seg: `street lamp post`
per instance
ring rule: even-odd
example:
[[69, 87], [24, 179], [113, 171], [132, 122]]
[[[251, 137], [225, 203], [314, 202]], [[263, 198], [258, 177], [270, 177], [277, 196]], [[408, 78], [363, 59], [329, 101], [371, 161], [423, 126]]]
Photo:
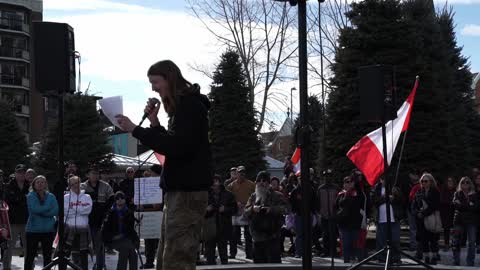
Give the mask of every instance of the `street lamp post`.
[[[297, 134], [297, 146], [301, 151], [301, 183], [302, 205], [302, 227], [304, 239], [303, 244], [302, 269], [307, 270], [312, 270], [312, 246], [311, 241], [312, 237], [311, 210], [312, 205], [310, 205], [313, 190], [309, 171], [310, 163], [308, 155], [308, 151], [310, 144], [310, 127], [308, 123], [308, 85], [307, 54], [307, 31], [306, 0], [288, 0], [292, 6], [298, 4], [298, 39], [299, 61], [299, 98], [300, 102], [299, 111], [299, 128]], [[287, 0], [276, 0], [274, 1], [286, 2]]]
[[290, 113], [292, 121], [293, 119], [293, 103], [292, 92], [298, 90], [294, 87], [293, 87], [289, 90], [291, 90], [290, 101], [291, 101], [290, 104], [291, 102], [290, 107]]

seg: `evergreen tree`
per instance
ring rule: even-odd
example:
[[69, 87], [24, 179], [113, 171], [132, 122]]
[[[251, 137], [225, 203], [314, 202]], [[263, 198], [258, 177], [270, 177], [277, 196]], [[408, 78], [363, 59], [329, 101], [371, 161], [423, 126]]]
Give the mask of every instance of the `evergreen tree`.
[[[416, 95], [402, 162], [402, 169], [413, 168], [426, 169], [441, 177], [451, 169], [444, 166], [451, 154], [452, 148], [449, 141], [462, 140], [456, 133], [449, 133], [445, 130], [455, 118], [449, 117], [454, 109], [448, 106], [451, 93], [446, 82], [451, 75], [447, 58], [448, 54], [443, 43], [442, 29], [439, 25], [432, 1], [414, 0], [402, 2], [394, 0], [368, 0], [352, 4], [352, 9], [347, 15], [352, 22], [352, 26], [342, 30], [339, 39], [340, 44], [333, 67], [334, 76], [332, 80], [334, 91], [330, 94], [328, 108], [327, 159], [334, 172], [337, 179], [349, 173], [354, 166], [345, 156], [348, 151], [361, 137], [380, 126], [361, 122], [359, 116], [359, 95], [357, 83], [359, 66], [375, 64], [383, 64], [395, 66], [397, 109], [411, 90], [416, 75], [420, 75], [420, 84]], [[390, 174], [397, 163], [398, 155], [395, 154]], [[457, 129], [462, 130], [461, 124]]]
[[440, 27], [444, 49], [446, 53], [446, 57], [447, 67], [450, 73], [447, 84], [449, 88], [448, 109], [450, 120], [449, 126], [447, 132], [453, 133], [449, 145], [453, 148], [450, 152], [456, 155], [443, 163], [449, 170], [451, 175], [459, 177], [465, 175], [469, 175], [469, 169], [478, 164], [478, 159], [480, 152], [480, 139], [478, 136], [480, 129], [480, 119], [474, 107], [473, 91], [471, 88], [472, 77], [467, 60], [461, 53], [461, 48], [456, 43], [453, 18], [454, 16], [453, 11], [445, 6], [437, 18]]
[[353, 26], [342, 29], [339, 38], [339, 44], [332, 70], [334, 74], [331, 81], [333, 88], [330, 94], [327, 106], [326, 157], [327, 167], [332, 168], [335, 179], [339, 180], [350, 172], [354, 167], [350, 160], [346, 157], [346, 153], [358, 140], [369, 132], [379, 127], [378, 124], [365, 123], [360, 118], [359, 90], [357, 85], [358, 77], [358, 67], [376, 64], [394, 65], [396, 69], [397, 86], [399, 90], [403, 91], [398, 97], [407, 95], [413, 83], [415, 72], [397, 64], [409, 58], [410, 52], [404, 48], [410, 46], [405, 38], [409, 33], [409, 28], [404, 22], [399, 1], [393, 0], [380, 1], [376, 0], [367, 0], [362, 2], [353, 3], [351, 11], [346, 14]]
[[15, 167], [17, 164], [26, 162], [26, 157], [28, 153], [28, 145], [24, 135], [21, 131], [13, 113], [11, 104], [4, 101], [0, 100], [0, 131], [1, 129], [0, 138], [0, 167], [4, 172], [4, 177], [8, 177], [8, 174], [13, 172]]
[[[322, 107], [321, 103], [317, 96], [310, 96], [308, 99], [308, 123], [311, 128], [310, 133], [310, 144], [307, 150], [310, 163], [310, 167], [314, 169], [316, 176], [320, 175], [323, 168], [321, 168], [321, 158], [323, 158], [321, 151], [322, 130], [323, 126]], [[295, 130], [300, 126], [299, 118], [295, 119], [293, 134], [295, 134]], [[296, 143], [294, 140], [294, 145], [293, 150], [296, 146]]]
[[209, 114], [210, 120], [210, 136], [211, 140], [214, 164], [216, 172], [225, 175], [232, 166], [242, 165], [246, 167], [248, 177], [253, 180], [257, 172], [266, 168], [261, 142], [255, 129], [256, 122], [249, 97], [250, 90], [247, 86], [245, 76], [242, 69], [238, 54], [233, 51], [228, 51], [222, 54], [220, 62], [214, 74], [211, 90], [209, 96], [212, 101], [212, 107]]
[[[96, 109], [96, 98], [93, 96], [76, 94], [65, 96], [64, 105], [64, 161], [73, 160], [75, 161], [80, 170], [79, 174], [83, 175], [90, 165], [97, 164], [101, 170], [110, 170], [113, 164], [111, 160], [112, 156], [112, 149], [108, 142], [108, 136], [103, 130], [102, 124], [100, 120], [100, 116]], [[42, 147], [36, 164], [39, 171], [50, 177], [46, 179], [56, 179], [57, 167], [58, 127], [58, 123], [53, 123], [49, 128], [48, 133], [42, 141]]]

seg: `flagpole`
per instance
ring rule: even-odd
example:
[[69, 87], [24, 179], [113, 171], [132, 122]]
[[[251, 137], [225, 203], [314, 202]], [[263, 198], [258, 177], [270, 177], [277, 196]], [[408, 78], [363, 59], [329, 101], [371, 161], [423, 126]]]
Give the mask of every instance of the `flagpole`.
[[408, 129], [407, 129], [404, 134], [402, 141], [402, 145], [401, 147], [399, 159], [395, 175], [395, 178], [393, 186], [394, 188], [397, 184], [399, 172], [400, 167], [403, 154], [404, 147], [408, 131]]

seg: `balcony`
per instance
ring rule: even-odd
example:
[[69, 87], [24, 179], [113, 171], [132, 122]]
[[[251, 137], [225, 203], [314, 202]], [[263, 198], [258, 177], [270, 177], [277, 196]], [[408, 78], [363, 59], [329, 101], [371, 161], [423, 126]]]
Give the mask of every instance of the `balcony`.
[[0, 57], [5, 57], [18, 59], [22, 59], [28, 61], [30, 61], [30, 52], [26, 50], [18, 48], [10, 47], [0, 47]]
[[22, 32], [28, 34], [30, 33], [30, 27], [29, 25], [22, 22], [22, 21], [10, 18], [4, 18], [0, 17], [0, 29], [7, 30], [9, 30], [17, 32]]
[[30, 79], [25, 77], [23, 77], [7, 74], [0, 74], [0, 84], [5, 85], [22, 86], [20, 87], [30, 88]]

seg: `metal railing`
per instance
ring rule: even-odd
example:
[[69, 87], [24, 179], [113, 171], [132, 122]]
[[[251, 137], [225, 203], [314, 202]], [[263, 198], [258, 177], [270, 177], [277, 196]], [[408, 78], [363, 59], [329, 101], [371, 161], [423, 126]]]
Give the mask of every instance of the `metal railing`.
[[0, 47], [0, 57], [7, 57], [23, 59], [29, 61], [30, 59], [30, 54], [28, 50], [12, 47]]

